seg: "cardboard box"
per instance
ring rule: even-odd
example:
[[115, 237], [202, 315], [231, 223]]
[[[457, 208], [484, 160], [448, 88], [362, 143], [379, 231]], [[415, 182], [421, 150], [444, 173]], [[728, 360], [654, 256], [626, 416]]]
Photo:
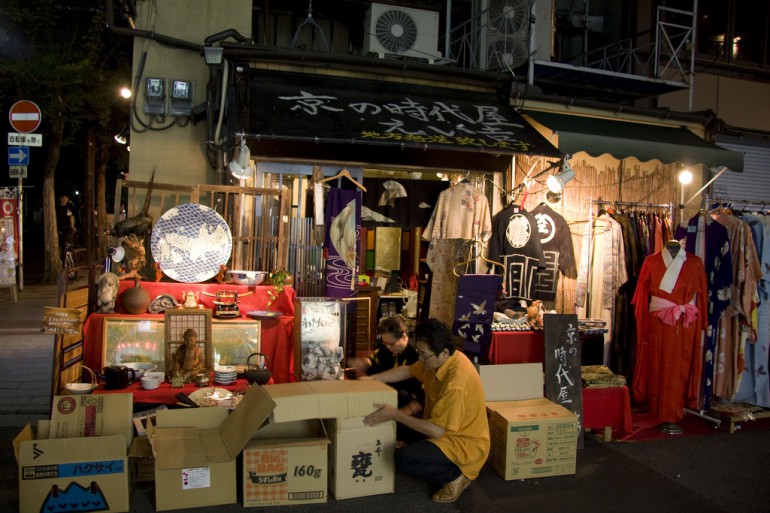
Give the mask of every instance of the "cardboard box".
[[267, 425], [259, 431], [243, 451], [243, 507], [256, 507], [318, 503], [327, 502], [327, 476], [328, 472], [327, 451], [329, 440], [326, 436], [320, 420], [306, 420]]
[[133, 435], [133, 395], [129, 393], [118, 393], [114, 394], [53, 396], [52, 409], [49, 438], [53, 439], [113, 435], [123, 435], [127, 444], [126, 449], [130, 446]]
[[15, 439], [14, 444], [19, 470], [19, 512], [24, 513], [39, 513], [45, 511], [88, 512], [92, 511], [109, 512], [127, 512], [130, 508], [129, 470], [126, 453], [126, 441], [123, 435], [115, 435], [54, 439], [39, 438], [34, 435], [31, 426], [27, 425]]
[[505, 480], [533, 478], [574, 474], [576, 470], [578, 420], [576, 415], [562, 406], [543, 398], [543, 375], [541, 364], [510, 364], [512, 365], [480, 366], [480, 373], [485, 391], [491, 446], [488, 463]]
[[362, 417], [330, 419], [323, 421], [332, 443], [329, 455], [329, 490], [336, 499], [344, 499], [390, 493], [394, 493], [395, 475], [395, 464], [394, 459], [396, 436], [396, 425], [393, 420], [376, 426], [364, 426]]
[[155, 462], [150, 441], [146, 435], [134, 438], [128, 452], [129, 464], [131, 465], [133, 482], [155, 482], [155, 473], [154, 466]]
[[275, 407], [271, 415], [271, 422], [287, 422], [297, 420], [354, 417], [366, 416], [375, 410], [374, 403], [397, 405], [397, 395], [395, 389], [378, 381], [345, 381], [322, 381], [302, 382], [268, 385], [264, 387], [274, 402]]
[[491, 448], [488, 463], [504, 480], [521, 479], [574, 474], [576, 470], [578, 420], [576, 415], [562, 406], [543, 398], [519, 401], [492, 403], [487, 404], [490, 428]]
[[186, 509], [197, 507], [236, 503], [236, 457], [267, 418], [275, 405], [261, 386], [251, 386], [232, 413], [223, 408], [196, 408], [159, 411], [154, 422], [147, 423], [147, 432], [152, 445], [155, 458], [156, 510]]

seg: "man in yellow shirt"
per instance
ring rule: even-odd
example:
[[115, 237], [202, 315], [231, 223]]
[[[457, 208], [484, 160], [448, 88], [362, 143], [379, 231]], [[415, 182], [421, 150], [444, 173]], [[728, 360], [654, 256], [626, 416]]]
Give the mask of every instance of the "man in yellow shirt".
[[490, 443], [483, 388], [477, 371], [468, 358], [457, 350], [450, 328], [439, 319], [428, 319], [418, 325], [414, 334], [415, 344], [419, 354], [419, 361], [409, 366], [396, 367], [368, 377], [387, 383], [398, 382], [413, 376], [423, 383], [425, 394], [425, 406], [422, 418], [410, 416], [392, 406], [379, 404], [376, 411], [367, 416], [364, 421], [368, 425], [375, 425], [388, 420], [394, 420], [427, 436], [426, 440], [406, 445], [396, 450], [396, 465], [402, 472], [444, 485], [431, 498], [437, 502], [454, 502], [478, 475], [488, 456]]

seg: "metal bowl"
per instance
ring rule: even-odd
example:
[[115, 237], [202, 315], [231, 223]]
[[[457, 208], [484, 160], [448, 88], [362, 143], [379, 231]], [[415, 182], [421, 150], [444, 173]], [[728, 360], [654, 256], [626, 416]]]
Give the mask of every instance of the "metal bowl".
[[265, 280], [269, 272], [261, 271], [235, 270], [229, 270], [228, 272], [233, 282], [239, 285], [243, 285], [254, 286], [262, 284]]

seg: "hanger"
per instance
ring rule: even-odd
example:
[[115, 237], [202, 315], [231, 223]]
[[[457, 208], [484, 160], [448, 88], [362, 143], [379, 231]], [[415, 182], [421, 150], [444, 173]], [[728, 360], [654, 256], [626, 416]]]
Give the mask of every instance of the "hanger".
[[491, 260], [490, 260], [483, 256], [483, 252], [479, 251], [476, 255], [476, 245], [481, 243], [481, 241], [477, 239], [472, 240], [472, 245], [469, 252], [469, 258], [456, 264], [453, 269], [453, 274], [458, 277], [460, 276], [457, 270], [459, 266], [465, 265], [467, 270], [468, 263], [469, 265], [474, 259], [480, 258], [484, 261], [490, 264], [498, 266], [505, 270], [505, 266], [501, 263]]
[[361, 184], [354, 179], [346, 168], [343, 168], [339, 173], [335, 175], [318, 181], [317, 183], [323, 183], [340, 178], [346, 178], [352, 182], [353, 184], [364, 192], [367, 192], [367, 189]]

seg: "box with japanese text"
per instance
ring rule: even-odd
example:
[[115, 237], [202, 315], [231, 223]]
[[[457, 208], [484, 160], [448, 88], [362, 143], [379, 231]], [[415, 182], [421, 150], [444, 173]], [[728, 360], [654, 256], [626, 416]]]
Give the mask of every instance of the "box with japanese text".
[[260, 429], [243, 451], [243, 507], [256, 507], [318, 503], [327, 502], [328, 447], [329, 443], [320, 420], [312, 419], [298, 421], [270, 424]]
[[236, 458], [271, 413], [274, 403], [261, 386], [251, 386], [231, 414], [224, 408], [213, 407], [205, 408], [173, 409], [158, 412], [155, 421], [147, 423], [147, 434], [152, 446], [155, 459], [156, 510], [184, 509], [234, 503], [237, 499]]
[[574, 474], [576, 470], [578, 419], [576, 415], [565, 408], [544, 398], [517, 401], [487, 403], [491, 445], [488, 463], [504, 480], [521, 479]]
[[488, 463], [504, 480], [534, 478], [572, 474], [576, 471], [578, 417], [567, 409], [543, 397], [544, 389], [544, 377], [541, 363], [529, 364], [489, 365], [480, 367], [480, 375], [484, 386], [491, 445]]
[[130, 446], [134, 431], [133, 418], [133, 395], [129, 393], [118, 393], [114, 394], [53, 396], [52, 404], [49, 439], [99, 436], [108, 435], [123, 435], [127, 443], [126, 450]]
[[125, 436], [115, 435], [52, 439], [37, 438], [28, 424], [14, 440], [14, 447], [19, 468], [18, 476], [19, 486], [19, 512], [24, 513], [37, 513], [50, 511], [85, 512], [97, 511], [104, 512], [127, 512], [130, 508], [130, 491]]
[[391, 421], [375, 426], [367, 426], [363, 424], [363, 417], [350, 417], [352, 418], [326, 419], [324, 423], [332, 443], [329, 454], [329, 490], [336, 499], [343, 499], [390, 493], [394, 493], [395, 471], [394, 459], [396, 436], [396, 423]]

